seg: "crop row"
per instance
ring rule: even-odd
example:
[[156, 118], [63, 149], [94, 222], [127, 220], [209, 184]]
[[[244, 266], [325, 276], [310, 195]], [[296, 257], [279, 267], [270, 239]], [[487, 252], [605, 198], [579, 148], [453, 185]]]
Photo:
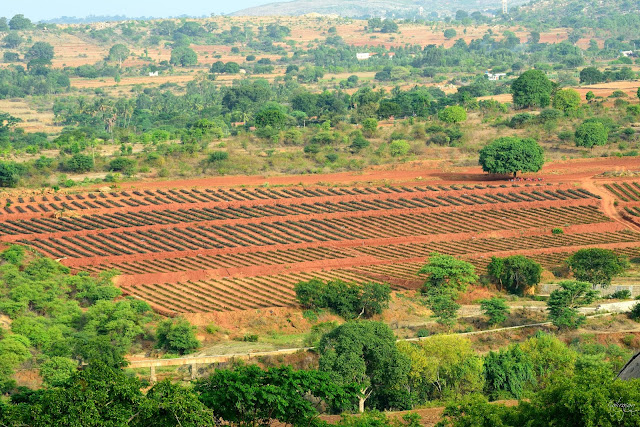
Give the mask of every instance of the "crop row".
[[333, 271], [309, 273], [296, 273], [225, 279], [153, 285], [136, 285], [123, 288], [124, 293], [146, 301], [167, 311], [178, 313], [183, 312], [200, 312], [223, 311], [251, 309], [278, 306], [295, 306], [295, 297], [293, 289], [296, 283], [316, 278], [325, 280], [336, 279], [361, 283], [370, 279], [347, 270], [333, 270]]
[[150, 253], [272, 245], [386, 238], [451, 233], [474, 232], [560, 226], [595, 223], [611, 221], [593, 206], [556, 207], [504, 210], [464, 211], [449, 212], [445, 214], [431, 213], [335, 218], [230, 225], [228, 224], [181, 228], [176, 227], [145, 231], [139, 230], [90, 234], [73, 236], [21, 239], [21, 243], [32, 245], [56, 257], [83, 257], [121, 255], [129, 255], [135, 253]]
[[202, 270], [225, 268], [288, 264], [302, 262], [346, 258], [354, 255], [347, 250], [342, 250], [335, 248], [311, 248], [263, 251], [258, 252], [211, 255], [202, 255], [195, 257], [181, 257], [162, 259], [153, 259], [129, 262], [100, 264], [93, 266], [82, 267], [81, 269], [92, 273], [113, 269], [119, 270], [125, 274], [137, 274]]
[[127, 228], [163, 224], [176, 224], [219, 220], [257, 218], [280, 216], [372, 211], [398, 209], [432, 208], [437, 207], [452, 207], [466, 205], [509, 203], [572, 199], [583, 199], [595, 197], [590, 193], [571, 189], [566, 191], [561, 190], [487, 194], [461, 194], [457, 196], [442, 196], [430, 197], [424, 196], [409, 198], [365, 200], [334, 202], [330, 201], [292, 205], [265, 205], [167, 210], [94, 214], [78, 217], [46, 218], [33, 218], [25, 220], [10, 220], [0, 223], [0, 235], [38, 234], [65, 231], [93, 230], [115, 228]]
[[382, 259], [393, 259], [419, 257], [426, 257], [432, 252], [438, 252], [451, 255], [458, 255], [528, 250], [574, 246], [587, 246], [600, 244], [619, 243], [640, 242], [640, 234], [629, 230], [614, 232], [569, 234], [557, 235], [545, 235], [525, 236], [514, 238], [490, 238], [454, 241], [450, 241], [367, 247], [358, 247], [353, 249], [368, 255]]
[[640, 183], [635, 182], [631, 183], [623, 183], [605, 184], [604, 187], [614, 195], [618, 198], [625, 202], [632, 201], [640, 201]]

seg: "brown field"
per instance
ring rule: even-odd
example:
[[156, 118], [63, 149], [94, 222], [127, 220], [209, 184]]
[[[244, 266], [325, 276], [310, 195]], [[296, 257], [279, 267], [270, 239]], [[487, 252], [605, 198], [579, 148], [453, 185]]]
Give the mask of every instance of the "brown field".
[[[484, 175], [477, 168], [441, 170], [418, 163], [392, 170], [379, 168], [357, 173], [271, 177], [225, 177], [186, 181], [128, 183], [111, 191], [84, 190], [79, 192], [39, 195], [15, 192], [0, 216], [0, 240], [27, 245], [75, 269], [95, 273], [117, 267], [122, 273], [115, 282], [128, 294], [149, 302], [158, 312], [170, 315], [295, 306], [293, 287], [298, 281], [316, 278], [387, 282], [397, 291], [417, 288], [422, 283], [416, 272], [433, 251], [461, 256], [483, 269], [491, 255], [526, 254], [550, 268], [561, 263], [573, 251], [583, 247], [606, 247], [631, 256], [640, 256], [640, 227], [626, 210], [640, 206], [640, 185], [630, 178], [618, 180], [595, 178], [600, 172], [638, 168], [635, 159], [608, 158], [547, 164], [539, 176], [545, 180], [509, 182]], [[624, 188], [625, 202], [609, 189], [611, 184], [630, 184]], [[563, 227], [565, 234], [557, 236], [550, 234], [553, 227]]]
[[54, 116], [52, 111], [42, 112], [38, 111], [34, 106], [30, 105], [26, 99], [0, 99], [0, 111], [8, 113], [13, 116], [23, 120], [18, 126], [28, 132], [35, 132], [58, 133], [63, 128], [54, 124]]

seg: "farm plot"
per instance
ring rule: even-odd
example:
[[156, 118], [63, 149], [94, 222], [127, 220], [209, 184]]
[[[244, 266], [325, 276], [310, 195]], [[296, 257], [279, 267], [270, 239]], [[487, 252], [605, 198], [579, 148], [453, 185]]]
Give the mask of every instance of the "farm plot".
[[[554, 254], [566, 254], [582, 247], [603, 246], [632, 251], [640, 247], [640, 233], [630, 231], [604, 214], [599, 195], [570, 184], [501, 184], [474, 183], [461, 185], [419, 185], [332, 187], [175, 188], [129, 189], [109, 192], [84, 192], [13, 196], [0, 211], [0, 237], [2, 241], [26, 245], [76, 270], [94, 273], [117, 268], [121, 274], [117, 280], [124, 293], [149, 302], [157, 311], [168, 314], [253, 309], [262, 307], [295, 305], [293, 286], [301, 280], [338, 278], [357, 282], [386, 281], [396, 290], [416, 288], [422, 282], [416, 273], [432, 251], [461, 256], [482, 267], [492, 254], [524, 253], [553, 260]], [[565, 235], [551, 235], [551, 228], [564, 227]]]

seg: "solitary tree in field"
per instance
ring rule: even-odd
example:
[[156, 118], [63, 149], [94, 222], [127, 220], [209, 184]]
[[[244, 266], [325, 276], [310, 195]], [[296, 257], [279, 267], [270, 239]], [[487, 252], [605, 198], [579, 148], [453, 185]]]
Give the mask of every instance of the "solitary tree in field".
[[586, 122], [577, 127], [575, 134], [575, 140], [576, 146], [579, 146], [591, 149], [596, 146], [601, 146], [606, 144], [608, 140], [608, 130], [601, 122]]
[[507, 320], [507, 316], [509, 313], [509, 308], [506, 304], [506, 299], [498, 297], [493, 297], [493, 298], [480, 301], [481, 305], [481, 309], [483, 313], [488, 317], [488, 324], [493, 325], [499, 324]]
[[542, 108], [546, 107], [550, 104], [551, 98], [551, 94], [553, 90], [553, 84], [546, 76], [544, 72], [535, 69], [526, 71], [512, 83], [511, 90], [513, 97], [513, 103], [518, 108], [531, 108], [535, 107]]
[[537, 142], [530, 138], [523, 139], [516, 137], [502, 137], [495, 140], [480, 150], [479, 157], [479, 162], [485, 172], [503, 174], [512, 174], [515, 178], [518, 171], [525, 172], [535, 172], [539, 171], [544, 163], [543, 150]]
[[598, 285], [605, 287], [610, 286], [613, 277], [620, 275], [630, 266], [627, 258], [617, 254], [612, 250], [597, 248], [580, 249], [566, 261], [574, 276], [577, 280], [589, 282], [594, 286]]
[[39, 63], [49, 65], [54, 56], [54, 49], [52, 45], [48, 43], [44, 42], [36, 42], [31, 46], [26, 54], [25, 53], [25, 58]]
[[109, 54], [109, 58], [110, 60], [118, 62], [118, 66], [121, 67], [124, 60], [127, 59], [130, 54], [130, 51], [126, 45], [122, 44], [116, 44], [111, 47]]
[[197, 53], [191, 48], [187, 46], [181, 46], [173, 49], [171, 53], [170, 63], [173, 65], [179, 65], [184, 67], [188, 66], [197, 65], [198, 61]]
[[456, 30], [452, 28], [445, 29], [443, 34], [446, 39], [451, 39], [457, 35], [457, 34]]
[[541, 278], [542, 268], [540, 264], [521, 255], [516, 255], [503, 258], [493, 257], [487, 268], [489, 276], [495, 283], [505, 287], [510, 293], [524, 294], [529, 289], [539, 283]]

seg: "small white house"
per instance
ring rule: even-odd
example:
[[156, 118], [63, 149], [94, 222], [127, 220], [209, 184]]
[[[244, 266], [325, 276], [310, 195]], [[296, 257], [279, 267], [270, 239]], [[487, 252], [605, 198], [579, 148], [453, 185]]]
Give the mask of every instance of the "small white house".
[[357, 53], [356, 56], [357, 60], [365, 60], [370, 58], [371, 56], [371, 54], [369, 53]]
[[504, 77], [506, 77], [506, 73], [489, 73], [488, 71], [484, 73], [490, 81], [497, 81]]
[[636, 56], [633, 51], [621, 51], [620, 53], [625, 57], [631, 57]]
[[153, 71], [155, 72], [150, 72], [148, 73], [149, 77], [157, 77], [159, 75], [158, 72], [159, 71]]

